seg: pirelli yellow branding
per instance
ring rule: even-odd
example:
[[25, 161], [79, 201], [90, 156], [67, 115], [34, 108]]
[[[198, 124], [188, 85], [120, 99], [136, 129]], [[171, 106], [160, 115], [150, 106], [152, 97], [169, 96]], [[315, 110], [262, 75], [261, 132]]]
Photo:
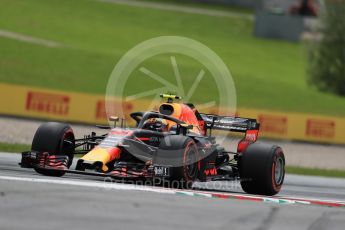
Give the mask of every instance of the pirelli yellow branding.
[[[0, 83], [0, 88], [1, 93], [0, 102], [0, 114], [43, 119], [63, 121], [78, 122], [94, 124], [103, 124], [107, 123], [107, 117], [105, 107], [105, 100], [103, 95], [96, 95], [81, 93], [42, 89], [42, 88], [13, 85]], [[328, 143], [345, 144], [345, 117], [334, 117], [311, 114], [291, 113], [239, 108], [237, 114], [237, 116], [255, 118], [261, 123], [260, 135], [264, 137], [292, 140], [308, 141]], [[122, 106], [127, 120], [131, 120], [129, 114], [135, 111], [145, 110], [149, 102], [143, 101], [134, 101], [123, 104], [118, 99], [114, 98], [112, 104]], [[210, 108], [206, 113], [213, 113], [215, 108]], [[113, 115], [117, 115], [116, 111], [112, 111]]]
[[334, 117], [310, 114], [293, 113], [279, 112], [275, 112], [262, 110], [240, 109], [238, 115], [246, 117], [252, 117], [258, 119], [261, 125], [260, 131], [260, 135], [266, 137], [293, 140], [309, 141], [327, 143], [345, 144], [345, 118], [339, 117]]

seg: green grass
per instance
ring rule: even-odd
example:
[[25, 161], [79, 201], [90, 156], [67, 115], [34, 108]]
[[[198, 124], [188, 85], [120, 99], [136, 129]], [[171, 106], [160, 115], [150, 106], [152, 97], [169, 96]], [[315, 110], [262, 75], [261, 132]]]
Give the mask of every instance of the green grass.
[[0, 143], [0, 151], [4, 152], [15, 153], [20, 153], [25, 151], [29, 151], [31, 148], [31, 146], [30, 145], [22, 144], [12, 144], [4, 143]]
[[[341, 116], [345, 116], [345, 98], [319, 92], [306, 83], [306, 48], [301, 44], [253, 38], [253, 22], [246, 20], [234, 19], [140, 8], [99, 2], [92, 0], [0, 0], [0, 29], [8, 30], [33, 36], [52, 40], [62, 43], [66, 47], [54, 49], [0, 37], [0, 82], [28, 85], [57, 89], [101, 94], [105, 92], [106, 84], [114, 66], [124, 53], [137, 44], [150, 38], [165, 35], [174, 35], [183, 36], [198, 40], [216, 52], [224, 61], [232, 73], [236, 86], [238, 106], [284, 111], [305, 112]], [[192, 59], [176, 56], [185, 85], [191, 84], [200, 69], [199, 65]], [[172, 78], [172, 70], [167, 56], [162, 55], [147, 61], [147, 65], [157, 73], [170, 79]], [[217, 96], [214, 86], [206, 78], [192, 99], [198, 102], [206, 101]], [[126, 87], [126, 93], [130, 94], [147, 89], [148, 81], [135, 71]], [[232, 8], [234, 12], [242, 11]]]
[[227, 4], [226, 3], [224, 4], [220, 3], [216, 4], [207, 2], [198, 2], [194, 0], [141, 0], [139, 1], [147, 2], [151, 2], [169, 4], [173, 4], [188, 7], [195, 7], [203, 9], [208, 9], [226, 11], [235, 11], [239, 13], [250, 13], [250, 14], [254, 13], [254, 9], [248, 8], [244, 8]]
[[289, 166], [287, 167], [286, 168], [286, 172], [289, 174], [306, 175], [315, 176], [334, 177], [341, 178], [345, 178], [345, 171], [340, 170], [322, 169], [315, 168], [311, 168], [297, 167]]

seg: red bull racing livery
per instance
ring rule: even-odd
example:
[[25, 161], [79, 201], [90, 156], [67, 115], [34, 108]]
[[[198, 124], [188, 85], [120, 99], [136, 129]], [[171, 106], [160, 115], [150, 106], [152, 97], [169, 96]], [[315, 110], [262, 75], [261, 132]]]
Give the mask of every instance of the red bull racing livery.
[[[118, 128], [116, 124], [120, 119], [116, 117], [109, 117], [110, 121], [114, 121], [114, 126], [98, 126], [98, 128], [109, 130], [104, 134], [98, 135], [94, 132], [77, 140], [70, 125], [62, 123], [50, 122], [41, 125], [36, 132], [32, 144], [31, 151], [22, 153], [21, 167], [32, 168], [38, 173], [48, 176], [62, 176], [67, 173], [81, 174], [108, 177], [118, 180], [131, 181], [148, 181], [155, 185], [183, 188], [191, 188], [193, 183], [197, 181], [202, 182], [222, 180], [239, 180], [244, 191], [252, 194], [273, 195], [279, 192], [283, 183], [285, 174], [285, 160], [283, 152], [280, 147], [257, 142], [260, 124], [254, 119], [200, 113], [192, 104], [177, 103], [173, 101], [181, 98], [177, 96], [164, 94], [160, 95], [168, 101], [158, 106], [158, 111], [138, 112], [130, 114], [136, 123], [135, 128], [126, 128], [122, 123]], [[237, 151], [231, 152], [217, 142], [217, 138], [212, 135], [212, 130], [243, 133], [245, 137], [237, 144]], [[82, 155], [79, 159], [75, 154]]]

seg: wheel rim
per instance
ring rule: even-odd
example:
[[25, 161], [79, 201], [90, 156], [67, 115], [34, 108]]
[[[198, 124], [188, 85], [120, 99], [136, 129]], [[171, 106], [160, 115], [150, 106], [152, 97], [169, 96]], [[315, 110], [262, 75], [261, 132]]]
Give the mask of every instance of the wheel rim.
[[[75, 138], [73, 132], [70, 130], [68, 130], [68, 131], [64, 133], [60, 147], [60, 153], [58, 154], [63, 154], [68, 156], [69, 157], [68, 162], [68, 167], [70, 167], [72, 163], [74, 155], [74, 146]], [[64, 141], [68, 141], [72, 143], [74, 144], [72, 145], [71, 145], [67, 142]]]
[[284, 160], [280, 157], [278, 158], [277, 159], [275, 163], [275, 183], [278, 185], [280, 185], [282, 182], [284, 175]]
[[196, 176], [197, 170], [197, 161], [195, 151], [192, 149], [190, 149], [187, 153], [186, 160], [185, 165], [186, 163], [186, 168], [187, 176], [190, 178], [194, 178]]
[[[61, 151], [60, 149], [61, 154], [69, 154], [73, 153], [74, 150], [74, 139], [75, 141], [73, 133], [66, 133], [63, 138], [62, 140], [61, 147]], [[68, 142], [73, 143], [73, 145], [69, 144], [70, 143]]]

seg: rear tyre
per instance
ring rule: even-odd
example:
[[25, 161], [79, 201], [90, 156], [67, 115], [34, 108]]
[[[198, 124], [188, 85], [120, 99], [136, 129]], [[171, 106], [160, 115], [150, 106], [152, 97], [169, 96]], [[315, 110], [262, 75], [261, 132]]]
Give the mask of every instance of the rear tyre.
[[[54, 122], [49, 122], [41, 125], [38, 129], [35, 134], [32, 144], [32, 151], [42, 152], [47, 152], [51, 155], [65, 155], [69, 158], [67, 167], [70, 167], [72, 163], [74, 154], [75, 143], [75, 139], [73, 131], [71, 127], [67, 124], [60, 123]], [[43, 175], [59, 177], [64, 175], [66, 172], [60, 171], [35, 168], [35, 171]]]
[[200, 169], [198, 148], [193, 139], [185, 136], [175, 135], [165, 137], [160, 144], [159, 149], [153, 163], [160, 165], [172, 166], [170, 169], [170, 176], [164, 183], [170, 187], [188, 189], [192, 187], [193, 183], [197, 178]]
[[284, 181], [285, 173], [285, 159], [284, 154], [281, 148], [277, 146], [273, 146], [261, 143], [254, 143], [249, 145], [246, 150], [242, 153], [239, 164], [240, 175], [241, 179], [241, 183], [242, 189], [246, 192], [251, 194], [268, 195], [275, 195], [279, 192]]

